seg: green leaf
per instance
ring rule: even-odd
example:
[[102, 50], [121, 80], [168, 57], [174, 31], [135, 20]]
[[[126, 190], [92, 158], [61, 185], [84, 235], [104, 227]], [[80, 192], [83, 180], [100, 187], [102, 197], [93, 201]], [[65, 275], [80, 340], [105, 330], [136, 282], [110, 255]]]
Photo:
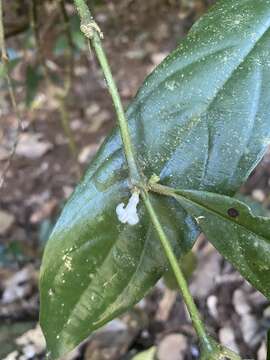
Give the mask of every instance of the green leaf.
[[[66, 206], [50, 238], [45, 250], [41, 272], [41, 312], [40, 319], [52, 357], [57, 357], [71, 349], [79, 342], [88, 336], [90, 331], [98, 328], [140, 300], [149, 289], [162, 275], [166, 268], [166, 262], [158, 239], [143, 206], [139, 208], [140, 223], [134, 226], [124, 225], [119, 222], [116, 216], [115, 209], [116, 205], [127, 198], [129, 193], [127, 183], [119, 178], [121, 171], [115, 172], [115, 161], [108, 161], [99, 171], [95, 173], [90, 181], [86, 178], [76, 191], [72, 198]], [[197, 231], [191, 218], [186, 216], [185, 212], [171, 199], [158, 200], [153, 194], [152, 200], [162, 220], [165, 230], [177, 251], [178, 256], [188, 251], [197, 235]], [[175, 216], [184, 220], [176, 221]]]
[[[147, 78], [127, 112], [132, 139], [140, 169], [148, 179], [154, 173], [160, 176], [162, 183], [179, 188], [204, 190], [231, 195], [247, 177], [263, 155], [270, 138], [269, 114], [270, 98], [269, 86], [270, 80], [269, 62], [270, 56], [270, 0], [222, 0], [194, 26], [189, 35], [171, 55]], [[142, 203], [139, 207], [140, 223], [134, 227], [120, 224], [115, 215], [115, 208], [123, 199], [126, 203], [130, 195], [127, 177], [127, 170], [118, 129], [114, 131], [105, 142], [89, 168], [83, 180], [65, 207], [47, 245], [41, 271], [41, 323], [51, 355], [55, 358], [72, 349], [92, 331], [127, 309], [144, 295], [164, 272], [167, 265], [154, 231]], [[153, 201], [161, 222], [173, 244], [177, 256], [183, 255], [191, 248], [197, 233], [197, 226], [174, 199], [163, 199], [153, 195]]]
[[177, 191], [176, 198], [186, 211], [193, 216], [208, 239], [225, 258], [232, 263], [235, 267], [253, 286], [259, 290], [270, 300], [270, 218], [253, 215], [250, 208], [246, 205], [238, 200], [225, 196], [208, 192], [196, 191]]

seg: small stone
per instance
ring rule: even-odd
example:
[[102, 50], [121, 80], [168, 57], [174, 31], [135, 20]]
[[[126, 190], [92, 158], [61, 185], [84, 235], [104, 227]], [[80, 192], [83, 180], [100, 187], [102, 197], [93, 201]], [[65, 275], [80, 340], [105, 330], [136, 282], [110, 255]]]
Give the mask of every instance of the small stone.
[[253, 315], [249, 314], [245, 314], [242, 318], [240, 324], [240, 325], [245, 343], [249, 345], [252, 348], [256, 347], [261, 340], [262, 335], [259, 332], [259, 326], [258, 319]]
[[233, 303], [235, 310], [236, 311], [238, 315], [242, 316], [246, 314], [250, 313], [251, 309], [250, 305], [247, 303], [246, 299], [246, 295], [242, 290], [238, 289], [234, 291], [233, 298]]
[[264, 202], [264, 201], [266, 197], [264, 192], [260, 189], [256, 189], [252, 191], [252, 195], [253, 199], [261, 203]]
[[215, 319], [219, 318], [218, 317], [218, 312], [217, 308], [218, 302], [218, 298], [214, 295], [212, 295], [207, 298], [207, 305], [210, 315]]
[[184, 360], [188, 347], [188, 343], [187, 339], [184, 335], [180, 334], [170, 334], [163, 339], [159, 345], [157, 352], [157, 358], [160, 360], [168, 360], [168, 353], [169, 355], [169, 359], [172, 360]]
[[267, 351], [266, 344], [263, 342], [260, 347], [257, 354], [258, 358], [258, 360], [263, 360], [267, 359]]
[[222, 345], [237, 353], [239, 352], [239, 350], [235, 340], [235, 336], [233, 330], [229, 327], [224, 327], [220, 329], [219, 334], [219, 339]]

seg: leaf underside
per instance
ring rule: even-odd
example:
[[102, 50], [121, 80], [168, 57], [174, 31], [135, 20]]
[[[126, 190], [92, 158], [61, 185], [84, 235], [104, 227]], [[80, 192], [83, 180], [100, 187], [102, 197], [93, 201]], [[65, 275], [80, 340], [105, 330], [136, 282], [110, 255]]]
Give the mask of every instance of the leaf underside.
[[[232, 194], [249, 175], [263, 155], [269, 142], [270, 74], [270, 0], [224, 0], [218, 2], [192, 29], [188, 36], [179, 46], [145, 81], [127, 112], [130, 130], [140, 169], [148, 178], [154, 173], [160, 176], [161, 182], [166, 185], [183, 189], [203, 190], [228, 195]], [[139, 205], [140, 223], [133, 227], [119, 223], [115, 213], [117, 204], [129, 198], [128, 175], [119, 134], [117, 128], [105, 141], [83, 179], [66, 205], [57, 223], [45, 250], [41, 271], [40, 287], [41, 297], [41, 311], [40, 320], [52, 358], [56, 358], [71, 350], [92, 332], [140, 300], [164, 273], [167, 264], [143, 204]], [[199, 229], [192, 217], [174, 200], [151, 194], [151, 199], [163, 226], [178, 256], [182, 256], [190, 250], [197, 236]]]

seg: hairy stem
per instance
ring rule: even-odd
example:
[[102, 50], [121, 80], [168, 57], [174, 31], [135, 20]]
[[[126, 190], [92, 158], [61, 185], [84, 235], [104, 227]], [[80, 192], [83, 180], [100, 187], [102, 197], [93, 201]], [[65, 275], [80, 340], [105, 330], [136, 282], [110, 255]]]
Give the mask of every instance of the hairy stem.
[[8, 91], [13, 110], [16, 115], [17, 121], [17, 125], [16, 134], [8, 160], [2, 171], [0, 175], [0, 188], [2, 187], [5, 179], [6, 174], [10, 167], [11, 163], [16, 151], [17, 146], [19, 139], [20, 130], [22, 129], [22, 120], [21, 115], [19, 111], [13, 87], [8, 68], [9, 60], [6, 47], [5, 40], [4, 28], [3, 23], [3, 7], [2, 0], [0, 0], [0, 41], [1, 61], [3, 68], [8, 89]]
[[183, 298], [188, 310], [194, 327], [200, 340], [202, 347], [211, 351], [212, 347], [211, 343], [207, 334], [204, 326], [201, 320], [198, 310], [192, 297], [189, 291], [187, 283], [179, 265], [170, 243], [160, 223], [157, 215], [146, 192], [143, 192], [142, 195], [144, 203], [147, 209], [153, 224], [161, 242], [170, 265], [174, 273], [177, 283], [182, 294]]
[[84, 0], [73, 0], [76, 6], [81, 20], [81, 30], [89, 41], [90, 41], [91, 45], [95, 51], [96, 55], [103, 72], [115, 109], [122, 139], [125, 154], [129, 169], [131, 183], [134, 185], [140, 181], [140, 175], [137, 166], [128, 126], [127, 121], [119, 93], [112, 75], [111, 69], [102, 45], [101, 39], [103, 36], [98, 26], [94, 20], [87, 5]]

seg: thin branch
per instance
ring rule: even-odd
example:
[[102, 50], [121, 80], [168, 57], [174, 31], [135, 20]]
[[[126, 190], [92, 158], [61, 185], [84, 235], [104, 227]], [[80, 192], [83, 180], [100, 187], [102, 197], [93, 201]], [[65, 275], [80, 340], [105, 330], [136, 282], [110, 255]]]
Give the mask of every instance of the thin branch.
[[11, 152], [2, 172], [0, 176], [0, 190], [4, 183], [6, 175], [11, 165], [11, 163], [15, 154], [19, 138], [20, 131], [23, 130], [22, 119], [18, 107], [12, 83], [9, 72], [9, 60], [5, 42], [5, 37], [3, 21], [3, 9], [2, 0], [0, 0], [0, 39], [1, 61], [4, 68], [5, 77], [7, 84], [9, 94], [13, 110], [16, 116], [17, 120], [17, 126], [15, 139], [12, 146]]
[[212, 347], [211, 343], [207, 334], [199, 313], [194, 301], [189, 291], [187, 283], [180, 267], [177, 259], [174, 253], [170, 243], [160, 223], [157, 215], [153, 206], [152, 205], [148, 195], [146, 192], [142, 192], [142, 197], [145, 205], [155, 229], [158, 234], [160, 240], [171, 267], [173, 271], [178, 285], [183, 297], [185, 303], [187, 307], [194, 327], [201, 342], [202, 347], [207, 349], [211, 352]]
[[104, 51], [101, 40], [103, 36], [97, 24], [94, 20], [84, 0], [74, 0], [78, 12], [81, 20], [81, 30], [93, 47], [107, 83], [108, 89], [111, 95], [116, 113], [122, 139], [125, 154], [129, 169], [131, 183], [135, 185], [140, 182], [141, 177], [136, 162], [134, 149], [132, 144], [127, 121], [119, 93], [112, 75], [111, 69]]

